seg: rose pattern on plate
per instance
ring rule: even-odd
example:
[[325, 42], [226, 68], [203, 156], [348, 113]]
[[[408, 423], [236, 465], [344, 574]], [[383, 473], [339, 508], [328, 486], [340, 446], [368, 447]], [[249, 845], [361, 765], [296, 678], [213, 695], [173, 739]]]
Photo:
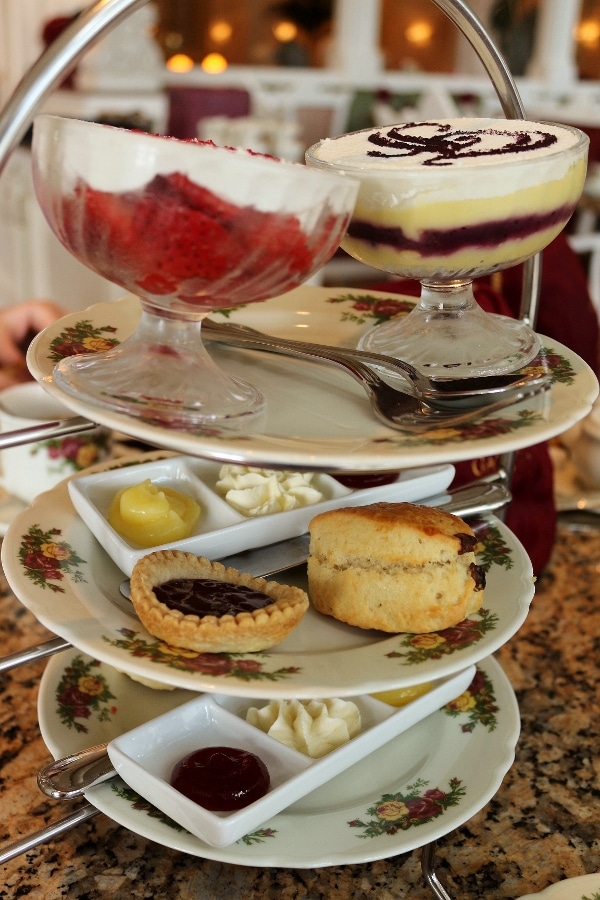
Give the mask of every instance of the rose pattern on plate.
[[483, 607], [475, 614], [478, 618], [467, 618], [456, 625], [436, 632], [403, 636], [397, 649], [385, 654], [388, 659], [395, 659], [402, 660], [401, 664], [412, 666], [447, 656], [468, 648], [483, 638], [485, 634], [495, 628], [498, 622], [498, 616]]
[[[496, 627], [498, 622], [498, 616], [482, 606], [476, 614], [451, 627], [435, 632], [420, 634], [407, 634], [401, 637], [399, 648], [386, 654], [386, 658], [402, 660], [402, 665], [414, 665], [441, 658], [470, 647]], [[507, 570], [513, 567], [510, 548], [508, 548], [499, 530], [496, 526], [483, 522], [474, 522], [473, 526], [478, 537], [478, 544], [476, 549], [477, 561], [487, 572], [493, 563]]]
[[478, 544], [476, 550], [478, 564], [482, 565], [487, 572], [493, 563], [507, 570], [513, 569], [513, 561], [510, 548], [506, 544], [498, 527], [484, 521], [472, 522], [478, 538]]
[[118, 345], [120, 341], [115, 337], [109, 337], [117, 332], [117, 327], [108, 325], [102, 326], [94, 326], [90, 320], [82, 320], [68, 327], [53, 339], [50, 345], [50, 353], [49, 358], [54, 362], [59, 362], [63, 359], [74, 355], [104, 352]]
[[371, 818], [350, 820], [347, 824], [352, 828], [361, 829], [360, 839], [373, 838], [383, 835], [394, 835], [400, 830], [404, 831], [430, 822], [441, 815], [450, 807], [458, 805], [467, 792], [459, 778], [451, 778], [448, 783], [448, 790], [443, 790], [438, 787], [431, 788], [428, 781], [420, 778], [400, 792], [384, 794], [371, 806], [366, 811], [366, 816]]
[[161, 664], [180, 671], [195, 672], [217, 677], [235, 677], [248, 682], [258, 680], [276, 681], [301, 673], [300, 667], [284, 667], [274, 671], [264, 671], [261, 657], [269, 658], [267, 653], [256, 652], [251, 654], [219, 653], [209, 653], [173, 647], [160, 640], [146, 640], [130, 629], [122, 628], [119, 632], [123, 638], [112, 639], [103, 634], [103, 640], [115, 647], [126, 650], [129, 654], [137, 658], [145, 658], [154, 663]]
[[108, 721], [117, 711], [116, 705], [108, 705], [109, 701], [117, 699], [110, 690], [105, 677], [100, 671], [101, 663], [95, 660], [85, 661], [82, 656], [76, 656], [65, 669], [56, 690], [57, 712], [60, 721], [69, 728], [81, 733], [87, 733], [89, 729], [81, 720], [90, 719], [93, 715], [99, 722]]
[[30, 454], [33, 456], [44, 450], [47, 452], [48, 460], [47, 471], [51, 473], [69, 473], [81, 471], [99, 461], [108, 451], [110, 440], [110, 433], [108, 431], [93, 436], [79, 435], [70, 435], [40, 442], [31, 447]]
[[85, 578], [78, 567], [86, 563], [67, 542], [59, 540], [61, 529], [53, 528], [46, 531], [42, 530], [39, 525], [32, 525], [22, 538], [19, 550], [19, 558], [25, 574], [37, 587], [46, 588], [57, 593], [64, 593], [65, 589], [59, 583], [67, 574], [76, 582], [85, 582]]
[[[134, 809], [147, 814], [151, 818], [155, 819], [179, 832], [185, 832], [185, 828], [173, 820], [118, 779], [112, 785], [113, 792], [122, 799], [128, 802]], [[268, 838], [275, 837], [277, 830], [270, 828], [261, 828], [240, 838], [236, 843], [242, 843], [249, 845], [260, 843]]]
[[472, 732], [478, 724], [484, 725], [488, 732], [493, 732], [497, 725], [497, 715], [498, 709], [492, 681], [486, 673], [478, 668], [474, 677], [468, 688], [458, 697], [448, 703], [442, 708], [444, 713], [455, 718], [467, 716], [468, 721], [461, 721], [461, 732], [466, 733]]
[[334, 297], [330, 297], [327, 302], [333, 304], [351, 303], [350, 310], [344, 308], [341, 312], [341, 321], [353, 323], [360, 326], [367, 324], [371, 327], [385, 322], [397, 317], [401, 317], [410, 313], [416, 304], [414, 300], [408, 299], [400, 295], [395, 295], [388, 297], [376, 297], [368, 293], [364, 294], [347, 293]]

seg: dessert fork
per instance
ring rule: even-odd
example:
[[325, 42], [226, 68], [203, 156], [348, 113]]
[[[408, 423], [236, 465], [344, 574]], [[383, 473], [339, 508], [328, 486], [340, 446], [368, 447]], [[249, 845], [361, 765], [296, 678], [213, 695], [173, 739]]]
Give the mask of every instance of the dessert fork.
[[[356, 380], [366, 392], [373, 412], [379, 420], [392, 429], [409, 432], [424, 432], [436, 427], [450, 427], [466, 424], [476, 419], [542, 393], [550, 387], [550, 380], [547, 376], [525, 379], [494, 402], [458, 411], [448, 407], [437, 408], [420, 395], [416, 397], [389, 385], [368, 365], [362, 361], [363, 355], [359, 350], [348, 355], [347, 350], [274, 338], [262, 334], [244, 326], [216, 323], [206, 319], [203, 325], [207, 338], [246, 348], [262, 350], [332, 364], [344, 370]], [[392, 363], [408, 364], [389, 358]], [[366, 353], [367, 359], [372, 359], [372, 354]]]
[[385, 374], [395, 377], [400, 377], [411, 386], [414, 392], [420, 399], [433, 404], [457, 404], [483, 405], [509, 392], [518, 391], [526, 385], [541, 384], [549, 379], [549, 374], [527, 373], [518, 372], [499, 375], [454, 378], [450, 376], [430, 377], [402, 359], [355, 348], [337, 347], [281, 338], [263, 333], [251, 327], [231, 322], [218, 322], [212, 319], [205, 319], [202, 327], [203, 333], [208, 339], [241, 347], [253, 345], [258, 349], [295, 356], [316, 355], [324, 362], [330, 356], [342, 357], [371, 366]]

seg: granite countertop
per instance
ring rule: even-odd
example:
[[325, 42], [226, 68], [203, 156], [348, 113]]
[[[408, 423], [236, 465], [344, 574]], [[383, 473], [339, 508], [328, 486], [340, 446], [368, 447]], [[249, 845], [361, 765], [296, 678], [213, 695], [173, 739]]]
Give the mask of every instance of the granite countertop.
[[[600, 871], [600, 727], [597, 661], [600, 626], [600, 531], [577, 533], [560, 526], [552, 562], [539, 580], [530, 614], [518, 634], [496, 654], [518, 697], [523, 725], [516, 752], [516, 760], [495, 797], [461, 828], [438, 841], [435, 872], [453, 900], [500, 900], [538, 891], [559, 880]], [[422, 883], [421, 850], [368, 864], [315, 869], [249, 868], [204, 860], [164, 848], [125, 829], [100, 814], [50, 843], [43, 844], [3, 865], [0, 900], [26, 897], [131, 900], [153, 897], [157, 900], [226, 900], [259, 897], [300, 900], [368, 898], [426, 900], [433, 895]], [[38, 661], [0, 676], [1, 802], [0, 850], [12, 841], [63, 817], [73, 806], [44, 798], [36, 786], [36, 773], [50, 759], [37, 726], [36, 706], [38, 685], [45, 663]], [[30, 646], [51, 636], [18, 601], [0, 576], [2, 655]]]

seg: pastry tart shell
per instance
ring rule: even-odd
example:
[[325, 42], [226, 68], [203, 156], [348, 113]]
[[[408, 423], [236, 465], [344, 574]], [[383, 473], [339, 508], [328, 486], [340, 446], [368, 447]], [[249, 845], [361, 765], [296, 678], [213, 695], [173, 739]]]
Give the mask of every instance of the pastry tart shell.
[[[149, 633], [173, 647], [211, 653], [239, 653], [265, 650], [282, 642], [301, 621], [310, 605], [307, 594], [299, 588], [252, 576], [190, 553], [167, 550], [148, 554], [136, 563], [131, 576], [131, 601], [138, 616]], [[184, 614], [159, 601], [154, 592], [155, 587], [169, 580], [184, 578], [208, 579], [243, 585], [266, 594], [273, 600], [272, 604], [257, 610], [218, 617], [213, 615], [201, 616]]]

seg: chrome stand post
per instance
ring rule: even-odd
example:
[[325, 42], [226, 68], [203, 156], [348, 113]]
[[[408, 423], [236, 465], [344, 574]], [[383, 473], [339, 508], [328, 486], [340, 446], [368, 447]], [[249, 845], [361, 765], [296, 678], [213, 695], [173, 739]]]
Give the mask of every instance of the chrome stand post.
[[435, 873], [435, 850], [438, 843], [434, 841], [426, 845], [422, 849], [421, 866], [426, 885], [431, 889], [433, 896], [439, 900], [453, 900], [446, 891], [439, 881]]

